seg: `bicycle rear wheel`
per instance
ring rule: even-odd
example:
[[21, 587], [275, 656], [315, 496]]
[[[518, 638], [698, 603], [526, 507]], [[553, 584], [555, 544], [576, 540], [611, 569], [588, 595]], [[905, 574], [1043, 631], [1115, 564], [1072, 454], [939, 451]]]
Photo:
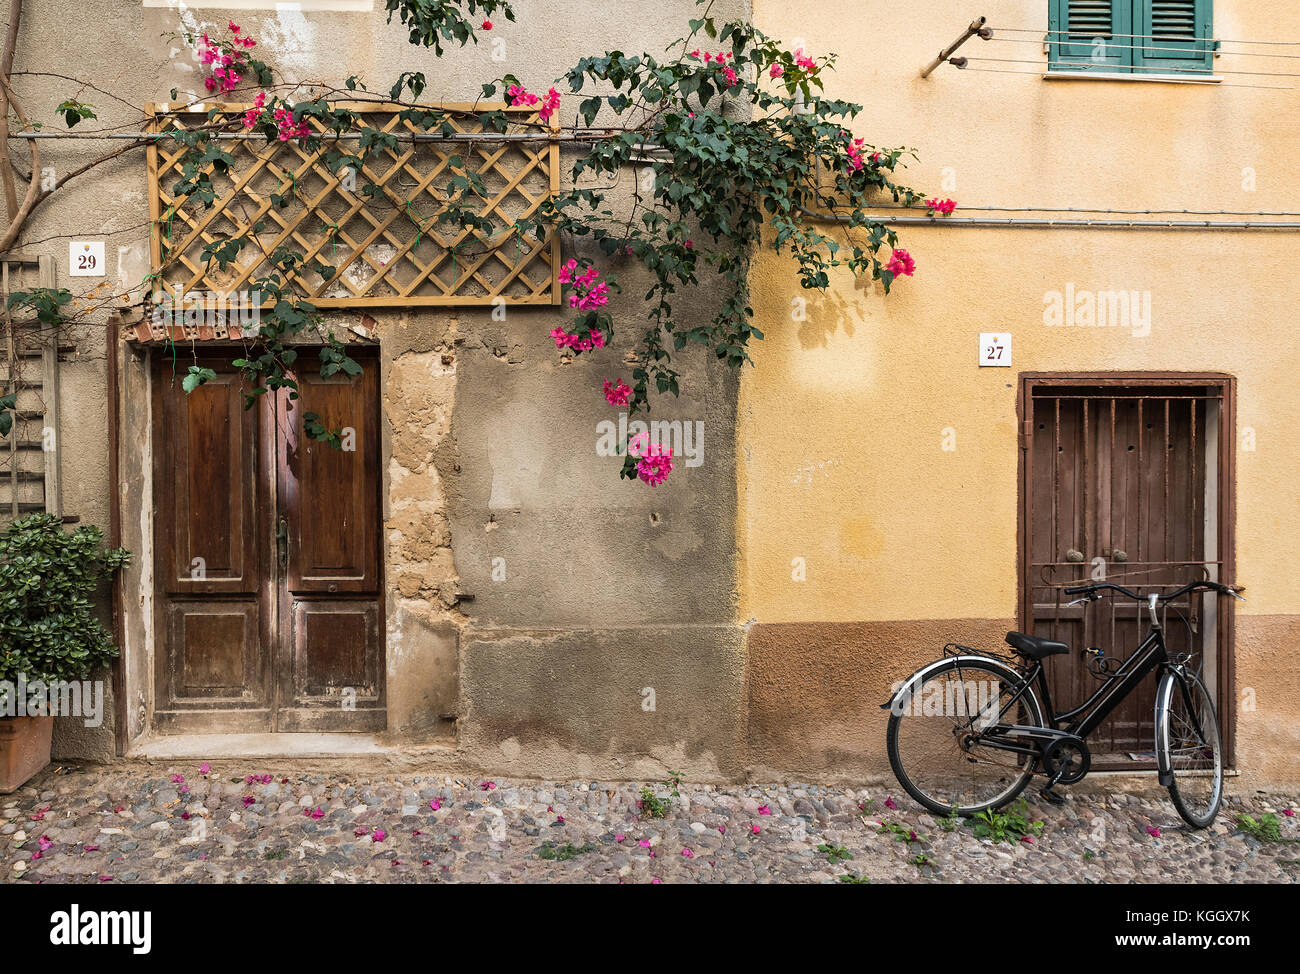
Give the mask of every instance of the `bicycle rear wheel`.
[[1215, 704], [1200, 677], [1186, 671], [1170, 670], [1162, 678], [1156, 700], [1156, 737], [1160, 769], [1170, 774], [1168, 789], [1175, 808], [1187, 823], [1197, 829], [1206, 828], [1215, 820], [1222, 798], [1223, 774], [1222, 745]]
[[[1002, 806], [1013, 800], [1028, 785], [1037, 757], [984, 746], [978, 742], [979, 721], [992, 722], [1009, 702], [1022, 676], [994, 660], [966, 657], [944, 661], [919, 671], [924, 676], [909, 679], [912, 690], [897, 697], [887, 727], [887, 752], [899, 784], [921, 805], [938, 814], [972, 815]], [[998, 720], [1002, 723], [1043, 727], [1042, 711], [1031, 687]]]

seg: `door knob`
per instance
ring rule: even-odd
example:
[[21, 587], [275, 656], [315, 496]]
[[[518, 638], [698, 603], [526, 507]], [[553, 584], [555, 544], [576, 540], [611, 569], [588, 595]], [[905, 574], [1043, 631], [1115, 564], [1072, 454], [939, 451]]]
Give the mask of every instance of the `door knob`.
[[276, 536], [278, 560], [279, 567], [283, 569], [287, 567], [288, 559], [288, 531], [287, 518], [281, 516], [278, 521]]

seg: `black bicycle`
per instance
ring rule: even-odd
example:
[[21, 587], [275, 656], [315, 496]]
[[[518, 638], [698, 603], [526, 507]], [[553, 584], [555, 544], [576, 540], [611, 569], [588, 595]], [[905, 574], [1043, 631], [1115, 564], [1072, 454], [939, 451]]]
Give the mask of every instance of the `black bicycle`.
[[1155, 703], [1155, 748], [1160, 785], [1167, 787], [1179, 815], [1195, 829], [1211, 825], [1222, 800], [1223, 771], [1222, 746], [1215, 706], [1190, 653], [1168, 654], [1158, 607], [1191, 592], [1211, 591], [1243, 600], [1240, 587], [1199, 580], [1164, 595], [1142, 595], [1110, 582], [1066, 588], [1064, 594], [1080, 596], [1071, 605], [1095, 601], [1110, 591], [1147, 603], [1151, 626], [1138, 648], [1117, 666], [1098, 648], [1083, 651], [1102, 684], [1082, 706], [1058, 715], [1052, 706], [1043, 659], [1070, 652], [1066, 644], [1011, 631], [1005, 638], [1019, 659], [1007, 661], [954, 643], [945, 648], [945, 656], [913, 673], [882, 708], [891, 710], [887, 734], [888, 757], [901, 786], [930, 812], [968, 816], [1014, 801], [1035, 774], [1045, 776], [1044, 796], [1059, 801], [1050, 788], [1080, 782], [1090, 770], [1091, 758], [1086, 739], [1151, 671], [1160, 673]]

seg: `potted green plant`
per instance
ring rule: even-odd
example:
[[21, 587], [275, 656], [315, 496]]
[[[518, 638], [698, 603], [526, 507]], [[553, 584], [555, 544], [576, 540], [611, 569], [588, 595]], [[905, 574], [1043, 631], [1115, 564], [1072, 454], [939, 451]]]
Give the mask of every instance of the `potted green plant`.
[[60, 688], [86, 679], [118, 656], [120, 651], [96, 615], [93, 601], [100, 583], [129, 562], [129, 553], [123, 549], [104, 550], [101, 529], [85, 525], [67, 533], [59, 516], [35, 513], [12, 523], [0, 535], [0, 795], [14, 791], [49, 763], [54, 711], [70, 694], [60, 694]]

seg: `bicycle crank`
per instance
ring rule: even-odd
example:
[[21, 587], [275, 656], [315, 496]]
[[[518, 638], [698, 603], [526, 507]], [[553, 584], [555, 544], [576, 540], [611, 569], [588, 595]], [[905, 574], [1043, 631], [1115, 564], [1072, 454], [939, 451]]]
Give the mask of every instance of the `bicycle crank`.
[[1048, 789], [1057, 784], [1072, 785], [1083, 779], [1089, 771], [1091, 762], [1090, 752], [1085, 742], [1077, 738], [1063, 738], [1052, 742], [1044, 751], [1042, 762], [1044, 771], [1049, 777]]

